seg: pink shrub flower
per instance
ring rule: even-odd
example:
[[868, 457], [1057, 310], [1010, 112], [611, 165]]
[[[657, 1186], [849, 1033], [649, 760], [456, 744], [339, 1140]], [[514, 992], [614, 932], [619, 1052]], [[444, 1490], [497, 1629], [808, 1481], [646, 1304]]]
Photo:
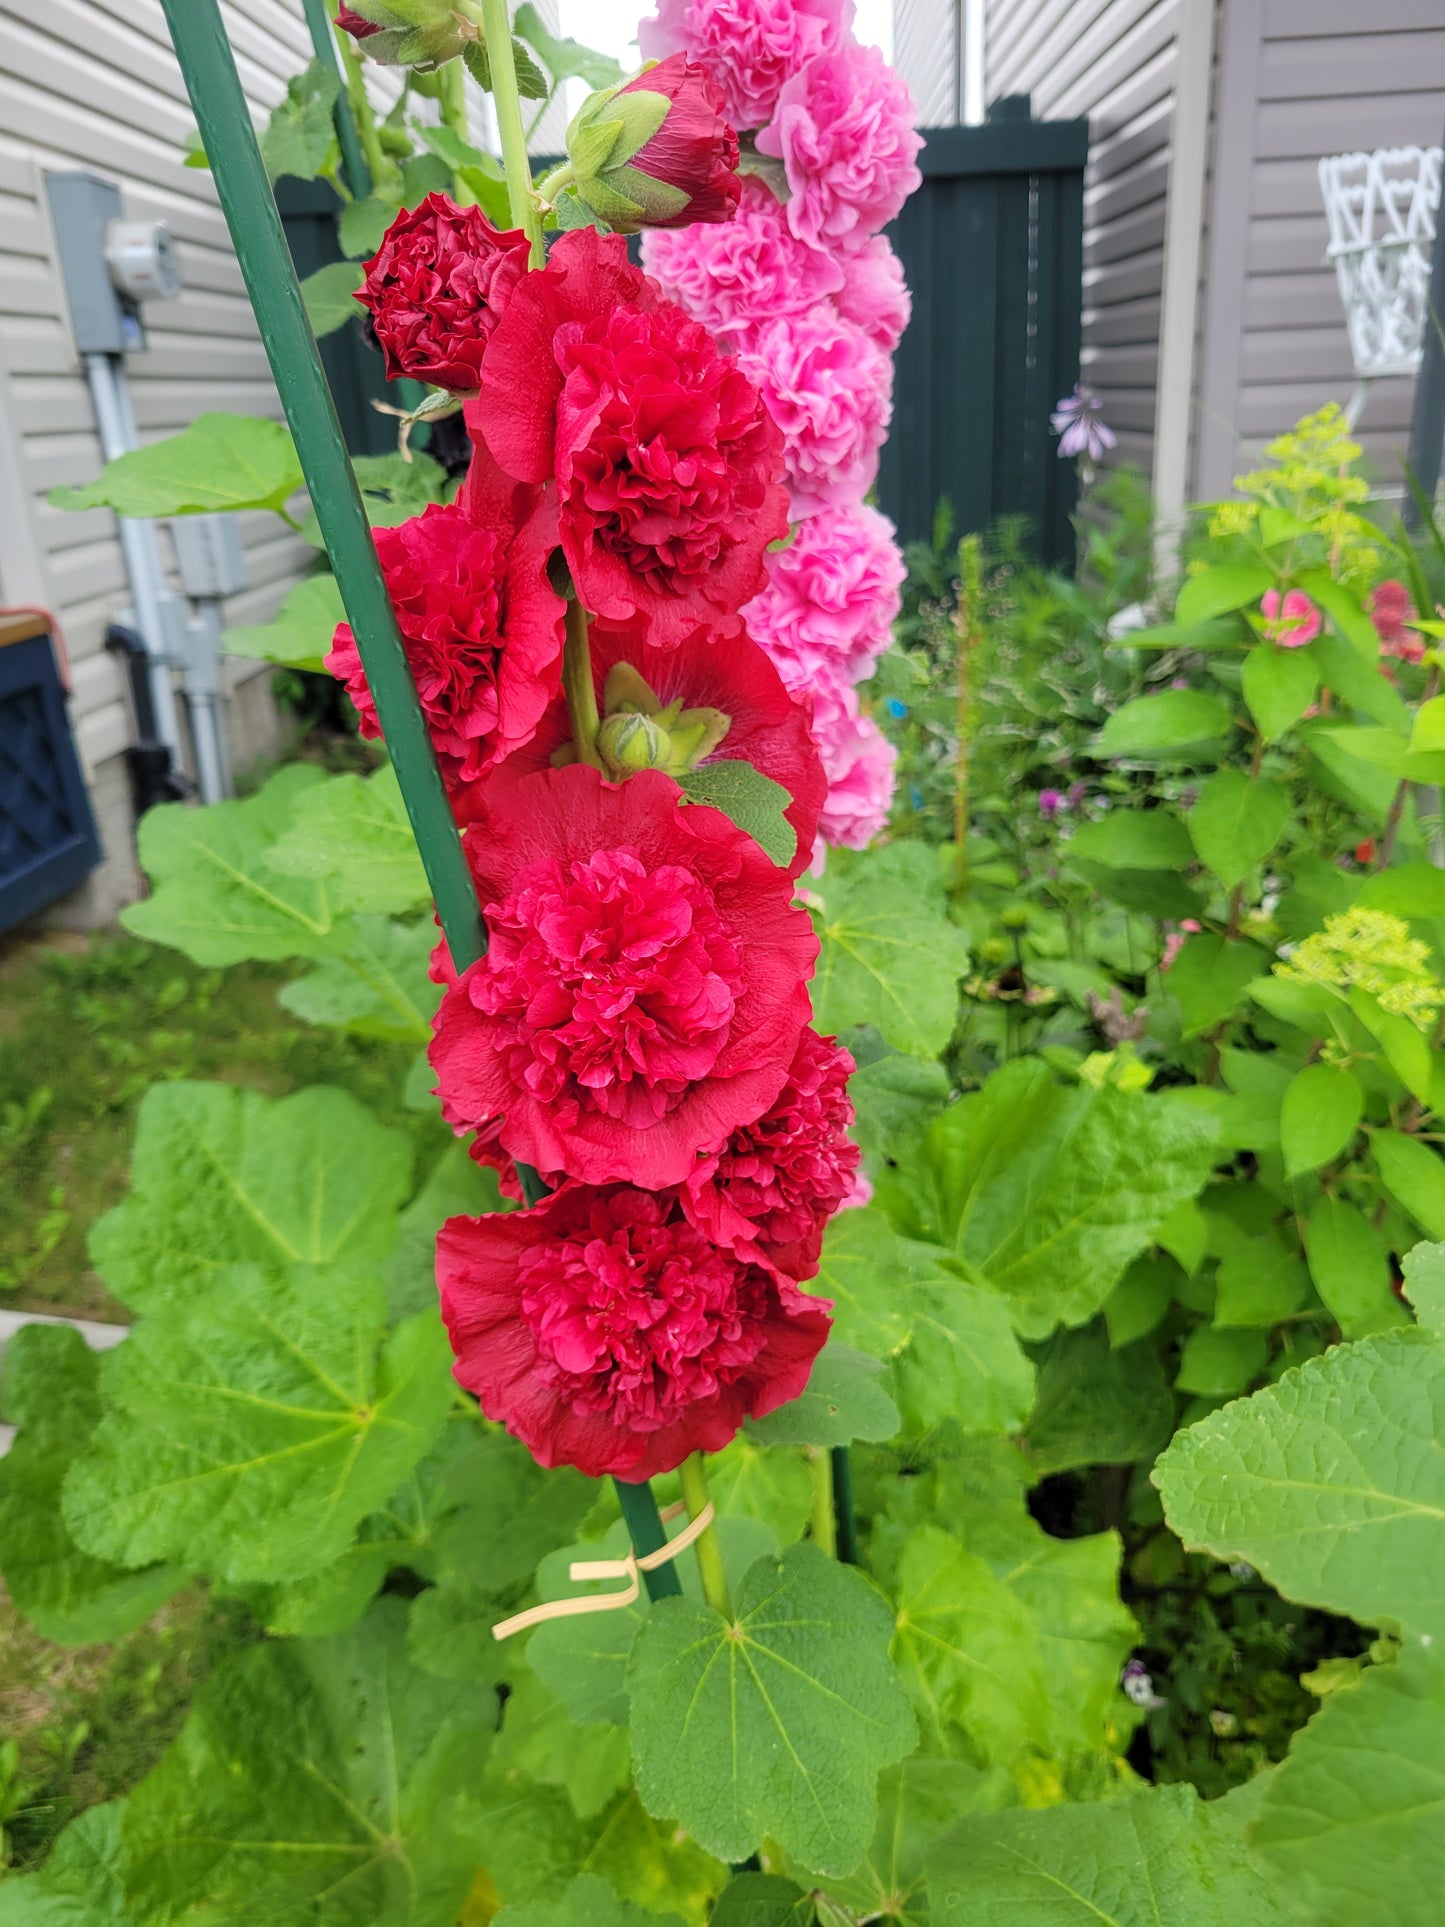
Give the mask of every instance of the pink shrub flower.
[[844, 287], [844, 269], [827, 254], [796, 238], [789, 227], [785, 209], [762, 180], [747, 177], [735, 219], [727, 223], [646, 231], [643, 241], [643, 264], [668, 296], [714, 334], [730, 339], [749, 332], [761, 319], [805, 311]]
[[790, 688], [806, 688], [820, 670], [853, 681], [866, 680], [891, 638], [892, 627], [901, 607], [900, 588], [907, 570], [887, 519], [874, 509], [863, 505], [827, 508], [801, 522], [790, 546], [767, 557], [769, 584], [744, 612], [750, 633], [763, 642]]
[[1264, 635], [1278, 647], [1290, 649], [1307, 646], [1320, 635], [1322, 627], [1322, 613], [1303, 591], [1296, 589], [1287, 590], [1282, 600], [1278, 590], [1272, 588], [1263, 595], [1260, 606], [1264, 620]]
[[1161, 973], [1169, 969], [1187, 942], [1190, 936], [1201, 933], [1202, 926], [1196, 919], [1184, 919], [1177, 930], [1166, 934], [1160, 964]]
[[758, 137], [758, 151], [783, 160], [792, 194], [787, 211], [795, 234], [817, 246], [858, 247], [892, 220], [922, 181], [915, 161], [923, 141], [914, 128], [915, 110], [907, 85], [876, 48], [849, 44], [817, 57], [793, 74], [781, 91], [774, 120]]
[[738, 353], [738, 365], [757, 388], [785, 440], [785, 474], [793, 493], [793, 516], [809, 516], [824, 507], [862, 498], [876, 478], [879, 454], [892, 414], [892, 363], [861, 330], [823, 305], [802, 315], [769, 321], [745, 341]]
[[682, 49], [710, 70], [725, 99], [732, 124], [741, 131], [756, 127], [771, 117], [786, 82], [813, 57], [836, 48], [853, 24], [855, 0], [657, 0], [657, 15], [640, 23], [638, 39], [644, 59], [659, 59]]
[[901, 262], [885, 236], [877, 234], [865, 246], [842, 257], [843, 284], [833, 298], [839, 313], [862, 329], [883, 352], [891, 355], [897, 348], [911, 317], [912, 305]]
[[1371, 596], [1368, 612], [1381, 644], [1382, 653], [1414, 664], [1422, 660], [1425, 652], [1424, 639], [1419, 633], [1408, 628], [1407, 624], [1415, 612], [1410, 592], [1403, 583], [1392, 579], [1378, 585]]

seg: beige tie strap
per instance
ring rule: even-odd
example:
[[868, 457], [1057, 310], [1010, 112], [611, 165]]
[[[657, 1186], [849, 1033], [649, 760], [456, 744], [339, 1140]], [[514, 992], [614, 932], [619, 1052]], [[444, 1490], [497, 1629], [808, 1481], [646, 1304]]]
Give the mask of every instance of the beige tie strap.
[[[690, 1548], [712, 1523], [716, 1514], [711, 1500], [690, 1524], [662, 1547], [640, 1558], [633, 1550], [624, 1559], [572, 1562], [568, 1577], [574, 1582], [626, 1579], [630, 1582], [624, 1591], [566, 1599], [538, 1604], [494, 1625], [493, 1638], [499, 1642], [547, 1621], [623, 1609], [637, 1601], [641, 1590], [641, 1574], [660, 1568]], [[665, 1523], [683, 1514], [687, 1508], [680, 1503], [664, 1510], [660, 1516]]]

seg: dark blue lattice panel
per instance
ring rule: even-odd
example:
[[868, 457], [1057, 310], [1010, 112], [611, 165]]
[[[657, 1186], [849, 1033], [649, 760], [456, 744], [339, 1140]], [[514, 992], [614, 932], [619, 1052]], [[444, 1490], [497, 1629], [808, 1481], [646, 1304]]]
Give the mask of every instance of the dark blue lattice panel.
[[76, 886], [101, 859], [101, 851], [68, 720], [50, 639], [42, 634], [0, 646], [0, 930], [13, 926]]

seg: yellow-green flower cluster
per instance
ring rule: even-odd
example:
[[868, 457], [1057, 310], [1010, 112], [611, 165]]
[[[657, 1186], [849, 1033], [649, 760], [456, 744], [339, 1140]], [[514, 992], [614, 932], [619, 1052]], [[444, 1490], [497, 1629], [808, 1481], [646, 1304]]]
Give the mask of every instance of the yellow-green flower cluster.
[[1343, 583], [1371, 583], [1380, 571], [1381, 545], [1377, 529], [1356, 511], [1368, 500], [1369, 484], [1354, 470], [1363, 450], [1350, 436], [1343, 412], [1332, 403], [1271, 443], [1265, 452], [1270, 465], [1236, 477], [1235, 486], [1244, 498], [1216, 504], [1209, 529], [1213, 538], [1251, 537], [1260, 531], [1261, 511], [1269, 508], [1306, 525], [1327, 544], [1334, 576]]
[[1404, 1016], [1423, 1031], [1429, 1028], [1436, 1012], [1445, 1006], [1445, 987], [1436, 980], [1430, 966], [1428, 945], [1411, 937], [1406, 922], [1387, 913], [1356, 907], [1328, 918], [1323, 929], [1303, 939], [1288, 960], [1275, 965], [1277, 975], [1294, 981], [1319, 985], [1342, 993], [1355, 986], [1374, 996], [1384, 1012]]

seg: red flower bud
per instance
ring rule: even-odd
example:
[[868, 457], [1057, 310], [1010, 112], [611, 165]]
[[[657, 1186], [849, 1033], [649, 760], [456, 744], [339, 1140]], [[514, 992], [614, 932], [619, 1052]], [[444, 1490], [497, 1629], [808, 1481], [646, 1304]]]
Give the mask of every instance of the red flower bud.
[[343, 1], [334, 22], [337, 28], [350, 34], [357, 40], [362, 40], [382, 31], [381, 26], [362, 17]]
[[568, 129], [568, 149], [575, 189], [583, 204], [615, 230], [626, 233], [644, 227], [674, 227], [731, 220], [741, 196], [738, 135], [725, 119], [723, 96], [704, 69], [680, 52], [649, 68], [622, 87], [591, 96]]
[[479, 390], [484, 351], [508, 299], [528, 270], [530, 242], [522, 231], [498, 232], [479, 208], [458, 209], [444, 194], [432, 193], [413, 211], [403, 212], [391, 226], [377, 255], [367, 265], [364, 283], [356, 298], [371, 311], [388, 378], [409, 377], [465, 395]]

